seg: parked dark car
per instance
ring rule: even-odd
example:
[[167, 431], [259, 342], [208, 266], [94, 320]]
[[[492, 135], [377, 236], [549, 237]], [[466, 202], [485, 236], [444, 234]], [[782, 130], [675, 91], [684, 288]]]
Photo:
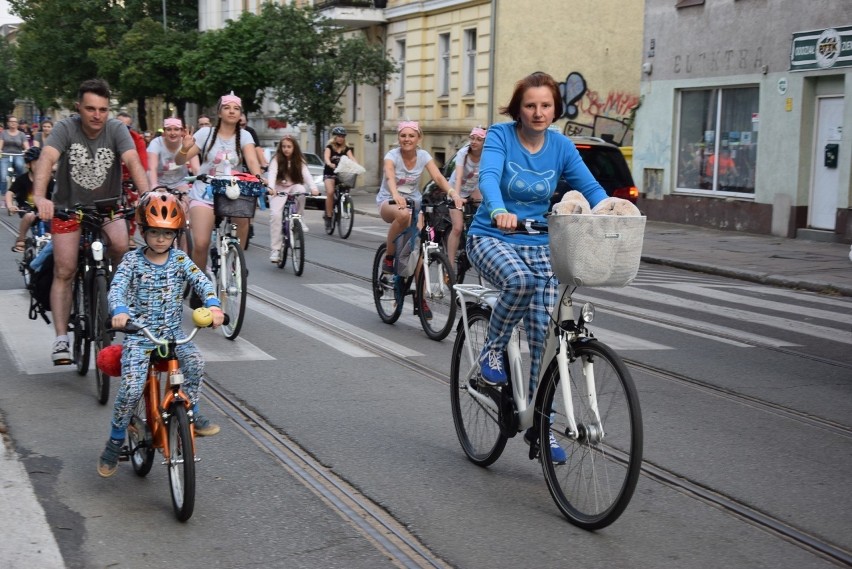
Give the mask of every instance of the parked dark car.
[[[575, 136], [571, 138], [577, 148], [584, 162], [592, 174], [605, 190], [608, 196], [625, 199], [635, 204], [638, 198], [638, 189], [635, 185], [628, 165], [618, 146], [614, 145], [596, 137]], [[554, 204], [560, 201], [564, 193], [572, 189], [566, 180], [560, 180], [550, 203]]]

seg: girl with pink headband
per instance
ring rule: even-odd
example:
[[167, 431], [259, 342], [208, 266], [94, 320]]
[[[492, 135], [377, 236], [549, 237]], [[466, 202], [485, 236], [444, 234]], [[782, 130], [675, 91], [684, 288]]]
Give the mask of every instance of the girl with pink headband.
[[[242, 110], [242, 103], [240, 98], [232, 93], [221, 97], [217, 105], [218, 119], [215, 127], [202, 127], [194, 135], [188, 134], [183, 137], [182, 144], [175, 157], [176, 165], [183, 165], [197, 157], [200, 163], [197, 172], [201, 174], [214, 175], [229, 175], [233, 172], [243, 171], [242, 164], [244, 159], [249, 171], [259, 177], [262, 173], [252, 137], [247, 131], [239, 127]], [[211, 234], [215, 219], [212, 196], [207, 190], [207, 182], [195, 181], [190, 190], [190, 208], [189, 213], [193, 244], [192, 258], [198, 267], [206, 267]], [[250, 218], [232, 218], [237, 227], [237, 232], [241, 243], [247, 243]]]
[[[390, 225], [387, 236], [387, 253], [383, 266], [383, 272], [392, 274], [394, 270], [395, 238], [411, 224], [411, 211], [407, 209], [406, 198], [414, 199], [418, 210], [423, 196], [420, 190], [422, 173], [427, 171], [441, 190], [452, 195], [453, 189], [441, 173], [432, 156], [418, 146], [422, 138], [422, 132], [417, 121], [402, 121], [397, 125], [398, 147], [391, 149], [384, 157], [382, 183], [376, 199], [380, 217]], [[430, 310], [424, 301], [415, 303], [415, 310], [428, 314]]]

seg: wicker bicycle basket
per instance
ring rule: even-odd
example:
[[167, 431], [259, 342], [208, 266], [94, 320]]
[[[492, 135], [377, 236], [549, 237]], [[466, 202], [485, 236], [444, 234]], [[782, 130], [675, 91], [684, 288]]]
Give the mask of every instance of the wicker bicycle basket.
[[354, 188], [356, 183], [357, 178], [357, 174], [341, 172], [337, 172], [336, 175], [340, 184], [349, 188]]
[[636, 276], [640, 264], [646, 218], [642, 216], [618, 216], [587, 214], [583, 215], [551, 215], [548, 219], [552, 269], [561, 283], [569, 285], [589, 287], [622, 287], [628, 285]]
[[[257, 182], [238, 180], [230, 181], [218, 179], [213, 179], [211, 184], [214, 201], [214, 211], [216, 216], [239, 218], [249, 218], [254, 216], [258, 196], [263, 195], [263, 185]], [[239, 187], [240, 193], [236, 199], [229, 198], [225, 193], [227, 186], [234, 183]]]

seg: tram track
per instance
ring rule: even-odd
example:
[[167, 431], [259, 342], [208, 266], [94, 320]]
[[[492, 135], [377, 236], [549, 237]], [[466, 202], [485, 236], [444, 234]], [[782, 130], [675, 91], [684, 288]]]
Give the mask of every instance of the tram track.
[[[448, 567], [445, 563], [432, 554], [393, 517], [312, 457], [309, 453], [291, 441], [261, 416], [210, 380], [205, 397], [235, 423], [257, 444], [272, 456], [291, 474], [313, 491], [400, 567]], [[852, 567], [852, 551], [827, 541], [814, 534], [720, 492], [645, 460], [641, 472], [648, 478], [720, 510], [840, 566]], [[806, 426], [846, 438], [852, 438], [852, 427], [827, 419], [810, 415], [797, 410], [719, 387], [633, 360], [626, 360], [628, 366], [661, 379], [710, 393], [745, 406], [788, 418]], [[293, 314], [335, 334], [430, 380], [449, 385], [449, 377], [411, 359], [386, 351], [380, 346], [344, 333], [341, 329], [292, 305], [274, 300], [249, 286], [249, 294], [256, 299]], [[308, 261], [313, 265], [352, 279], [369, 282], [369, 278], [335, 268], [329, 265]], [[756, 346], [807, 358], [806, 354], [756, 343]], [[810, 357], [825, 364], [842, 367], [852, 367], [846, 363], [823, 358]], [[349, 246], [371, 250], [373, 248], [349, 242]], [[4, 218], [3, 224], [11, 231], [16, 229]], [[317, 236], [334, 241], [332, 236]]]
[[[645, 460], [642, 466], [642, 472], [645, 477], [713, 507], [772, 534], [785, 541], [841, 566], [852, 566], [852, 551], [795, 526], [780, 518], [749, 505], [734, 497], [683, 476], [672, 470]], [[746, 407], [786, 418], [811, 428], [846, 438], [852, 438], [852, 427], [828, 419], [807, 414], [795, 409], [736, 392], [632, 360], [626, 360], [627, 365], [631, 368], [686, 387], [710, 393]], [[282, 302], [249, 286], [249, 293], [252, 297], [307, 321], [366, 349], [430, 380], [449, 386], [450, 377], [418, 362], [394, 353], [364, 339], [356, 338], [314, 314], [301, 309], [297, 306]], [[348, 277], [369, 282], [367, 278], [322, 265], [326, 269]]]

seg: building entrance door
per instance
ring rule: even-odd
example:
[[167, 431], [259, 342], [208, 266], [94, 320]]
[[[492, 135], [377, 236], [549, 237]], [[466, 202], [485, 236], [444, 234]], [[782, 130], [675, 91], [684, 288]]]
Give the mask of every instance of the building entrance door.
[[817, 99], [817, 126], [813, 158], [813, 168], [809, 209], [809, 227], [816, 229], [834, 230], [836, 225], [836, 215], [838, 204], [839, 178], [837, 158], [842, 140], [844, 97], [822, 97]]

